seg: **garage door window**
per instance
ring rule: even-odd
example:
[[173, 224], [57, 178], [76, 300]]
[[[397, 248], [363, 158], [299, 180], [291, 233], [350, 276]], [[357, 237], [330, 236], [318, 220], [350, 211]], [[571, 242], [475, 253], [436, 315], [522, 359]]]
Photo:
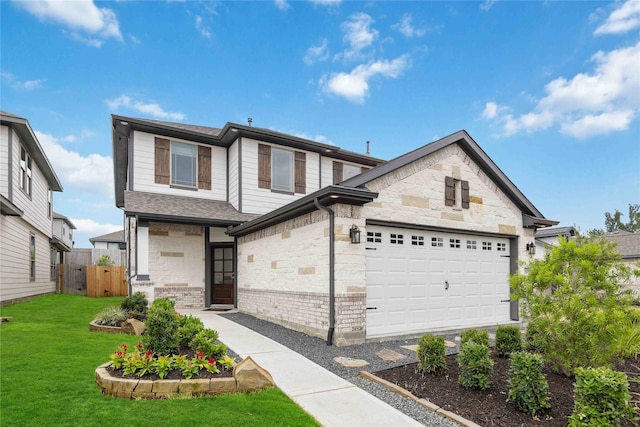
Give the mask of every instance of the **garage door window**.
[[434, 247], [443, 247], [443, 238], [439, 237], [432, 237], [431, 240], [431, 246]]
[[506, 252], [506, 243], [500, 243], [500, 242], [496, 244], [496, 250], [500, 252]]
[[393, 244], [403, 244], [403, 235], [401, 234], [392, 234], [394, 233], [390, 234], [390, 243]]
[[412, 238], [412, 245], [417, 246], [424, 246], [424, 238], [423, 236], [419, 236], [413, 235]]
[[380, 243], [382, 242], [381, 233], [377, 232], [367, 232], [367, 242], [372, 243]]
[[467, 249], [473, 250], [477, 249], [477, 242], [474, 240], [467, 240]]
[[449, 239], [450, 248], [460, 248], [460, 239]]
[[487, 251], [491, 251], [492, 250], [492, 246], [491, 242], [482, 241], [482, 249]]

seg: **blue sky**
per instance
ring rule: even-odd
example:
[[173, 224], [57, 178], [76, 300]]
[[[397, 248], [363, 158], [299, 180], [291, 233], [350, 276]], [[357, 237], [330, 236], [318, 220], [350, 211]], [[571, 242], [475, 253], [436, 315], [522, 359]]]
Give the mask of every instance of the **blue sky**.
[[270, 128], [364, 153], [366, 140], [371, 140], [371, 154], [387, 160], [464, 128], [546, 217], [585, 230], [604, 227], [604, 212], [618, 209], [626, 214], [628, 203], [640, 203], [640, 0], [613, 2], [518, 2], [496, 1], [472, 2], [324, 1], [232, 2], [194, 1], [37, 1], [0, 1], [0, 109], [28, 118], [65, 188], [54, 196], [55, 210], [76, 223], [75, 247], [91, 247], [88, 238], [122, 228], [122, 212], [114, 206], [110, 113], [217, 127], [229, 121], [243, 123], [252, 116], [254, 126]]

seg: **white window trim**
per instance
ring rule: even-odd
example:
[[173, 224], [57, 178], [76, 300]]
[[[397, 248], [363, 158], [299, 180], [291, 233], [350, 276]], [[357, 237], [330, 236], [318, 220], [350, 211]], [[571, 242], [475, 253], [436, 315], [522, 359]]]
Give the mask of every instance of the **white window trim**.
[[[25, 147], [21, 145], [20, 156], [20, 169], [19, 184], [22, 191], [30, 197], [31, 197], [32, 193], [32, 174], [33, 162], [31, 157]], [[23, 161], [22, 157], [23, 152], [26, 157]]]
[[[198, 144], [194, 144], [187, 142], [175, 140], [170, 140], [170, 182], [169, 180], [171, 186], [178, 187], [193, 189], [198, 189], [198, 176], [199, 172], [198, 167]], [[190, 185], [181, 183], [174, 183], [174, 157], [173, 159], [174, 152], [174, 144], [180, 144], [190, 146], [195, 148], [195, 168], [194, 185]]]

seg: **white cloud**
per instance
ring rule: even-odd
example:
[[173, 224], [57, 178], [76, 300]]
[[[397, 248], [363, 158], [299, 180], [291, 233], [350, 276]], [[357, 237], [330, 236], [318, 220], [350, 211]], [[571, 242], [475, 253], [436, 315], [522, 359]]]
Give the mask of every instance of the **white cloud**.
[[426, 33], [426, 29], [417, 29], [411, 24], [412, 18], [410, 14], [405, 14], [400, 22], [393, 24], [391, 28], [396, 30], [403, 34], [405, 37], [409, 38], [418, 37], [422, 37]]
[[341, 26], [344, 33], [345, 33], [343, 39], [350, 47], [345, 51], [345, 58], [349, 59], [357, 57], [361, 51], [372, 44], [377, 39], [379, 34], [378, 30], [370, 28], [375, 21], [367, 14], [361, 12], [351, 15], [347, 21], [343, 22]]
[[497, 0], [485, 0], [479, 7], [481, 8], [479, 9], [486, 11], [491, 9], [494, 5]]
[[289, 9], [291, 7], [289, 3], [285, 0], [275, 0], [274, 2], [276, 7], [280, 10], [285, 11]]
[[[105, 40], [111, 38], [122, 41], [118, 20], [113, 10], [106, 8], [98, 8], [92, 0], [63, 1], [49, 0], [16, 1], [17, 5], [38, 18], [42, 21], [58, 23], [70, 29], [72, 38], [94, 47], [100, 47]], [[89, 34], [93, 37], [88, 37], [79, 33]]]
[[636, 28], [640, 27], [640, 1], [636, 0], [628, 0], [610, 14], [603, 24], [602, 24], [595, 30], [594, 34], [598, 35], [605, 34], [619, 34], [627, 32]]
[[[62, 183], [63, 187], [74, 187], [94, 194], [98, 193], [112, 201], [114, 196], [113, 177], [113, 163], [111, 157], [94, 154], [83, 156], [77, 152], [68, 150], [61, 144], [59, 139], [49, 134], [35, 131], [36, 136], [53, 167]], [[75, 140], [67, 135], [63, 140]]]
[[110, 233], [121, 230], [123, 229], [123, 225], [108, 224], [104, 224], [98, 223], [91, 219], [70, 218], [71, 222], [78, 228], [74, 232], [76, 235], [80, 233], [86, 234], [90, 237], [95, 237]]
[[305, 64], [310, 65], [316, 62], [323, 61], [327, 60], [329, 56], [327, 39], [323, 39], [319, 46], [312, 46], [308, 48], [303, 60]]
[[27, 80], [18, 80], [14, 75], [10, 73], [2, 72], [0, 75], [12, 88], [16, 89], [33, 90], [41, 87], [42, 83], [46, 80], [41, 79]]
[[638, 58], [640, 58], [640, 41], [632, 46], [617, 49], [607, 52], [600, 51], [592, 56], [591, 61], [597, 65], [592, 73], [579, 73], [569, 80], [563, 77], [556, 78], [545, 85], [546, 96], [537, 101], [534, 110], [516, 117], [507, 113], [508, 107], [501, 107], [494, 103], [487, 103], [481, 116], [498, 124], [505, 135], [512, 135], [521, 131], [530, 132], [547, 129], [555, 125], [559, 125], [561, 133], [581, 139], [627, 129], [629, 125], [637, 116], [640, 111], [640, 73], [638, 73]]
[[343, 1], [341, 0], [310, 0], [311, 3], [322, 6], [330, 6], [328, 7], [340, 5], [339, 4]]
[[209, 39], [211, 36], [211, 32], [209, 26], [205, 25], [201, 16], [196, 16], [195, 25], [198, 32], [200, 33], [203, 38], [205, 38]]
[[186, 118], [185, 114], [178, 112], [168, 112], [163, 110], [159, 104], [155, 103], [142, 103], [144, 102], [134, 100], [128, 96], [122, 95], [115, 99], [106, 101], [110, 109], [116, 110], [122, 107], [134, 110], [144, 114], [147, 114], [155, 118], [173, 120], [183, 120]]
[[390, 78], [398, 78], [404, 70], [408, 68], [411, 64], [410, 57], [406, 54], [392, 60], [381, 60], [360, 65], [355, 68], [349, 73], [333, 73], [329, 76], [325, 75], [320, 79], [320, 85], [325, 92], [344, 97], [353, 102], [362, 103], [369, 92], [369, 80], [378, 75]]

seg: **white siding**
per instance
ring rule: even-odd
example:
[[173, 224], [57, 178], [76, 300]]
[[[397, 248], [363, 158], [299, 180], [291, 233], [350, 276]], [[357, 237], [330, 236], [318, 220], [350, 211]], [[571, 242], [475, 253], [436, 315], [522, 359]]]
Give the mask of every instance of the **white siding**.
[[53, 219], [53, 236], [61, 240], [65, 244], [71, 248], [73, 245], [73, 230], [64, 220], [60, 219]]
[[[55, 281], [50, 280], [50, 254], [49, 237], [43, 234], [19, 217], [0, 216], [0, 269], [0, 301], [5, 301], [47, 293], [56, 292]], [[30, 236], [32, 232], [36, 238], [36, 271], [35, 280], [30, 280]]]
[[[213, 199], [214, 200], [226, 200], [227, 191], [226, 187], [227, 183], [226, 181], [227, 173], [226, 168], [227, 158], [226, 149], [222, 147], [211, 146], [211, 159], [212, 169], [211, 174], [212, 186], [212, 190], [205, 190], [199, 189], [196, 191], [176, 188], [172, 188], [168, 185], [156, 184], [155, 181], [154, 163], [155, 151], [155, 135], [143, 132], [135, 131], [133, 139], [133, 160], [134, 164], [133, 179], [133, 191], [178, 195], [189, 197]], [[176, 141], [189, 143], [191, 142], [186, 140], [170, 139]]]
[[13, 164], [14, 165], [12, 173], [13, 177], [13, 202], [16, 206], [24, 211], [23, 219], [30, 224], [31, 224], [46, 236], [51, 238], [52, 226], [52, 219], [48, 217], [48, 193], [49, 187], [45, 177], [34, 160], [32, 162], [32, 193], [30, 198], [20, 187], [20, 183], [19, 179], [20, 171], [20, 152], [21, 142], [19, 136], [13, 131], [13, 144], [12, 148]]
[[0, 129], [0, 194], [8, 198], [8, 172], [8, 136], [9, 128], [6, 126], [1, 126]]
[[262, 142], [246, 138], [242, 139], [242, 209], [243, 213], [247, 213], [264, 214], [296, 200], [319, 189], [319, 170], [318, 153], [306, 152], [306, 194], [287, 194], [272, 192], [271, 190], [258, 188], [258, 144]]
[[239, 181], [238, 158], [238, 150], [239, 144], [237, 140], [229, 147], [229, 201], [235, 209], [239, 209], [239, 187], [238, 185]]

